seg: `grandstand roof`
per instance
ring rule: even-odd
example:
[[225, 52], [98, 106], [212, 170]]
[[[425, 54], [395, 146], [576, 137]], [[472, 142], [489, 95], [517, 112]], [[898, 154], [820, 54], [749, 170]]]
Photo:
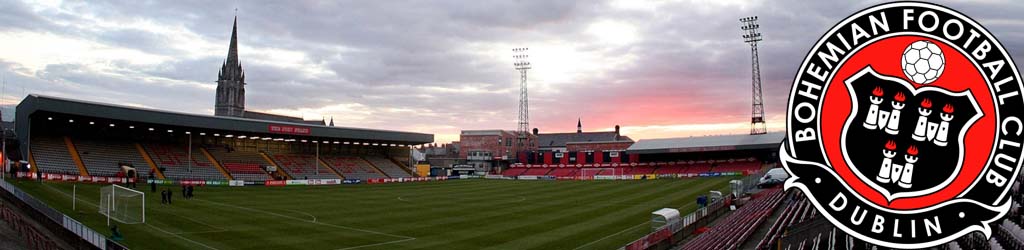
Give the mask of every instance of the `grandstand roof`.
[[511, 131], [499, 130], [461, 130], [461, 135], [471, 136], [480, 135], [499, 136], [506, 133], [512, 133]]
[[540, 148], [565, 147], [567, 143], [603, 142], [630, 142], [633, 140], [627, 136], [619, 136], [617, 132], [613, 131], [609, 131], [605, 132], [587, 132], [565, 133], [542, 133], [537, 135], [537, 144]]
[[325, 120], [304, 120], [303, 118], [280, 115], [267, 113], [257, 112], [249, 110], [244, 110], [242, 118], [247, 118], [251, 119], [272, 121], [291, 122], [304, 124], [315, 125], [325, 125]]
[[33, 94], [26, 97], [17, 107], [15, 124], [19, 139], [25, 142], [30, 132], [30, 116], [40, 112], [142, 123], [156, 125], [171, 126], [219, 131], [229, 131], [243, 133], [277, 134], [283, 137], [318, 137], [330, 139], [412, 145], [433, 142], [433, 134], [356, 128], [332, 127], [302, 123], [273, 121], [243, 118], [204, 115], [126, 106], [38, 95]]
[[669, 153], [700, 152], [721, 151], [755, 149], [771, 149], [778, 148], [780, 144], [785, 137], [785, 133], [781, 132], [773, 132], [760, 135], [728, 135], [674, 138], [640, 140], [627, 149], [627, 152], [634, 153]]

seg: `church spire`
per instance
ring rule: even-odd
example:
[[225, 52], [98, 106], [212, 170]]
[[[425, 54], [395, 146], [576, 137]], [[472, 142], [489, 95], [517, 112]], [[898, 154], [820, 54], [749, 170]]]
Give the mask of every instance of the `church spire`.
[[582, 127], [581, 118], [578, 118], [577, 131], [577, 133], [582, 133]]
[[226, 64], [230, 66], [240, 66], [239, 63], [237, 47], [237, 16], [235, 16], [231, 35], [228, 55]]
[[238, 55], [237, 26], [237, 14], [234, 18], [228, 54], [218, 74], [218, 86], [216, 90], [215, 111], [215, 115], [220, 116], [226, 116], [243, 117], [245, 104], [245, 77], [244, 72], [241, 67]]

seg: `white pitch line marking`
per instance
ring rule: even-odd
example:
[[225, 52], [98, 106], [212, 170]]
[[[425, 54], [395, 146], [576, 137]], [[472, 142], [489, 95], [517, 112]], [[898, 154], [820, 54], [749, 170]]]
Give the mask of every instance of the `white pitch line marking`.
[[[173, 213], [165, 213], [172, 215], [182, 218], [204, 225], [208, 227], [217, 228], [217, 230], [211, 231], [189, 232], [174, 233], [170, 233], [157, 226], [147, 222], [145, 224], [155, 227], [159, 230], [165, 234], [175, 235], [198, 234], [213, 233], [226, 232], [230, 231], [222, 227], [202, 222], [198, 220], [193, 219]], [[53, 186], [45, 185], [47, 189], [49, 189], [61, 195], [64, 195], [68, 197], [72, 197], [72, 195], [57, 189], [53, 188]], [[88, 205], [98, 208], [100, 206], [93, 203], [81, 199], [77, 199]], [[193, 242], [198, 244], [203, 245], [203, 244], [197, 242]]]
[[[393, 237], [408, 240], [417, 239], [413, 237], [404, 236], [381, 232], [364, 229], [357, 228], [325, 223], [321, 222], [312, 222], [312, 223], [336, 228], [362, 232]], [[206, 200], [200, 200], [202, 201], [212, 203], [220, 206], [229, 207], [268, 214], [280, 217], [287, 218], [299, 221], [307, 221], [300, 218], [295, 217], [262, 210], [229, 204]]]
[[572, 250], [576, 250], [581, 249], [585, 247], [612, 237], [623, 233], [629, 231], [635, 230], [637, 227], [645, 225], [649, 223], [650, 222], [644, 222], [637, 225], [628, 228], [618, 232], [606, 236], [588, 243], [575, 248]]
[[311, 217], [312, 218], [311, 222], [317, 222], [317, 217], [311, 214], [304, 212], [295, 210], [287, 209], [281, 209], [281, 210], [293, 212], [303, 214]]
[[408, 241], [415, 240], [415, 238], [410, 238], [408, 239], [404, 239], [386, 242], [371, 244], [357, 246], [345, 248], [335, 249], [338, 250], [347, 250], [363, 248], [368, 247], [398, 243]]
[[220, 230], [215, 230], [201, 231], [189, 232], [185, 232], [175, 233], [176, 235], [195, 234], [213, 233], [226, 232], [230, 231], [231, 230], [222, 229]]
[[[403, 236], [368, 230], [362, 229], [317, 222], [316, 217], [310, 214], [298, 211], [290, 210], [289, 211], [301, 213], [311, 216], [313, 219], [311, 223], [338, 228], [394, 237], [402, 239], [392, 241], [363, 245], [337, 249], [338, 250], [349, 250], [375, 246], [384, 245], [416, 240], [417, 238], [413, 237]], [[189, 234], [210, 233], [231, 231], [226, 229], [206, 231], [190, 232], [172, 233], [161, 228], [148, 223], [143, 223], [146, 225], [164, 233], [189, 242], [195, 244], [214, 250], [221, 250], [205, 244], [180, 236], [183, 234]], [[295, 220], [306, 221], [295, 217], [249, 208], [232, 205], [213, 201], [201, 200], [202, 201], [213, 203], [222, 206], [231, 207], [264, 213]], [[58, 189], [45, 185], [44, 186], [66, 196], [74, 198], [72, 195]], [[98, 207], [98, 205], [81, 199], [81, 201], [94, 207]], [[200, 223], [211, 227], [220, 228], [203, 223]], [[186, 217], [178, 216], [187, 219]]]
[[164, 233], [168, 235], [171, 235], [178, 238], [207, 248], [215, 250], [220, 250], [218, 249], [210, 246], [199, 242], [194, 241], [185, 237], [180, 236], [182, 235], [172, 233], [147, 223], [144, 223], [148, 226]]
[[[518, 196], [519, 199], [512, 201], [513, 202], [522, 202], [527, 200], [528, 199], [524, 196]], [[404, 202], [412, 202], [412, 201], [405, 199], [401, 196], [399, 196], [398, 195], [397, 200]], [[473, 200], [475, 200], [476, 199], [471, 199]], [[470, 199], [466, 199], [469, 200], [471, 200]]]
[[99, 206], [96, 204], [83, 199], [78, 198], [73, 196], [74, 195], [69, 194], [64, 191], [58, 189], [45, 184], [43, 186], [54, 191], [59, 193], [65, 196], [70, 197], [77, 200], [81, 201], [85, 203], [93, 206], [98, 208]]
[[[649, 221], [631, 227], [610, 235], [601, 238], [578, 247], [573, 249], [573, 250], [577, 250], [601, 241], [614, 236], [625, 232], [630, 230], [634, 230], [636, 227], [650, 223], [649, 222]], [[693, 204], [689, 204], [682, 206], [677, 208], [677, 209], [681, 209], [689, 207], [695, 205]]]

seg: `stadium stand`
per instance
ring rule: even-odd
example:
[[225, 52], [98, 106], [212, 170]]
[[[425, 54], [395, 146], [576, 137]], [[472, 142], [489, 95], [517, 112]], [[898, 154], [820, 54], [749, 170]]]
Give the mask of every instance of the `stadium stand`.
[[1000, 225], [994, 228], [994, 233], [993, 238], [999, 245], [1005, 249], [1024, 249], [1024, 230], [1019, 225], [1015, 224], [1009, 220], [1004, 220]]
[[775, 249], [775, 244], [787, 228], [789, 228], [793, 225], [798, 224], [815, 217], [817, 212], [813, 206], [807, 201], [805, 196], [800, 192], [790, 191], [786, 196], [786, 202], [781, 205], [786, 207], [773, 224], [769, 227], [768, 231], [765, 235], [759, 242], [756, 249]]
[[236, 163], [230, 162], [228, 163], [223, 163], [222, 165], [226, 170], [230, 172], [231, 176], [235, 179], [239, 180], [256, 181], [264, 181], [269, 178], [268, 174], [261, 169], [260, 165], [255, 164], [251, 163]]
[[277, 162], [279, 166], [289, 173], [294, 179], [336, 179], [341, 178], [325, 166], [320, 165], [318, 169], [316, 165], [316, 156], [305, 154], [273, 154], [272, 159]]
[[738, 172], [751, 173], [759, 171], [764, 165], [759, 161], [752, 159], [743, 159], [730, 162], [726, 160], [705, 160], [694, 162], [661, 162], [643, 163], [637, 166], [631, 167], [618, 167], [612, 168], [600, 167], [601, 171], [583, 171], [580, 169], [591, 168], [600, 168], [598, 167], [578, 167], [575, 165], [568, 165], [564, 167], [560, 167], [536, 165], [527, 166], [525, 165], [514, 165], [501, 174], [505, 176], [512, 177], [524, 175], [533, 176], [573, 176], [583, 174], [592, 176], [599, 175], [630, 175], [653, 174], [665, 175], [678, 174], [687, 174], [692, 175], [713, 172]]
[[548, 173], [554, 169], [550, 168], [529, 168], [521, 175], [534, 176], [544, 176], [548, 174]]
[[145, 178], [152, 170], [142, 157], [137, 148], [134, 147], [134, 143], [124, 141], [85, 139], [78, 139], [73, 141], [77, 149], [81, 159], [91, 176], [116, 176], [121, 170], [119, 163], [127, 163], [134, 167], [141, 178]]
[[756, 170], [761, 168], [761, 163], [755, 160], [751, 159], [740, 160], [740, 161], [721, 163], [715, 165], [707, 171], [722, 172], [739, 172], [751, 170]]
[[502, 174], [503, 176], [510, 177], [518, 176], [523, 174], [527, 169], [528, 168], [522, 167], [514, 167], [507, 170], [505, 170]]
[[[0, 202], [0, 220], [7, 222], [8, 226], [19, 234], [20, 238], [24, 240], [25, 245], [29, 249], [54, 250], [63, 249], [64, 247], [60, 245], [55, 241], [32, 225], [31, 218], [26, 218], [15, 212], [4, 203]], [[7, 247], [15, 247], [11, 244], [2, 244]]]
[[1019, 225], [1024, 225], [1024, 209], [1021, 205], [1024, 201], [1024, 192], [1022, 192], [1022, 186], [1024, 186], [1024, 173], [1019, 174], [1011, 192], [1012, 192], [1011, 199], [1013, 203], [1011, 207], [1011, 211], [1009, 217], [1008, 215], [1009, 220]]
[[67, 174], [76, 175], [80, 174], [78, 169], [71, 156], [63, 139], [59, 137], [39, 137], [33, 139], [32, 149], [31, 153], [36, 163], [36, 167], [40, 170], [46, 173]]
[[[369, 156], [390, 157], [409, 157], [409, 146], [433, 142], [433, 135], [408, 132], [327, 126], [321, 123], [295, 123], [287, 121], [215, 116], [149, 109], [31, 94], [18, 104], [14, 125], [20, 154], [15, 159], [26, 160], [44, 173], [75, 175], [91, 174], [115, 176], [118, 162], [131, 163], [143, 176], [152, 171], [149, 159], [159, 169], [165, 169], [164, 177], [171, 179], [191, 179], [215, 180], [234, 179], [258, 182], [271, 178], [263, 169], [275, 161], [259, 151], [288, 152], [309, 152], [316, 141], [323, 141], [319, 152], [356, 157], [355, 172], [365, 173], [364, 177], [381, 178], [388, 177], [376, 170], [359, 157]], [[395, 176], [408, 176], [397, 162], [380, 162], [388, 172], [395, 169]], [[191, 159], [189, 159], [186, 141], [194, 145]], [[272, 175], [281, 177], [288, 171], [282, 167]], [[340, 163], [319, 174], [329, 173], [332, 168], [343, 168]], [[68, 138], [75, 138], [74, 142], [68, 144]], [[192, 164], [192, 172], [187, 171]]]
[[772, 212], [778, 205], [783, 198], [784, 192], [779, 188], [762, 191], [764, 192], [759, 193], [746, 204], [719, 221], [716, 225], [683, 245], [681, 249], [735, 249], [750, 236], [754, 229], [764, 221], [766, 216]]
[[404, 170], [399, 166], [386, 157], [372, 156], [366, 156], [365, 159], [370, 163], [381, 171], [388, 176], [392, 178], [412, 177], [409, 173]]
[[271, 177], [261, 168], [268, 164], [259, 153], [254, 152], [231, 150], [224, 148], [207, 148], [207, 150], [231, 175], [234, 179], [250, 181], [265, 181]]
[[710, 172], [712, 171], [712, 164], [710, 163], [694, 163], [696, 164], [692, 164], [682, 173], [687, 174], [696, 174]]
[[632, 174], [651, 174], [655, 173], [656, 169], [656, 167], [652, 166], [637, 166], [639, 167], [634, 167], [631, 171]]
[[596, 175], [624, 175], [629, 174], [627, 168], [615, 168], [613, 169], [603, 169], [595, 174]]
[[577, 175], [577, 168], [557, 168], [548, 173], [548, 175], [558, 177], [576, 176]]
[[956, 240], [959, 246], [963, 249], [991, 249], [990, 243], [983, 234], [979, 232], [975, 232], [966, 235]]
[[687, 168], [686, 166], [673, 164], [673, 165], [662, 166], [657, 168], [654, 173], [657, 174], [677, 174], [684, 173]]
[[364, 160], [358, 157], [344, 156], [322, 156], [320, 158], [341, 174], [344, 178], [351, 179], [358, 179], [365, 180], [373, 178], [387, 178], [387, 176], [377, 171]]
[[[210, 163], [203, 155], [198, 147], [193, 148], [192, 159], [188, 158], [187, 147], [179, 145], [168, 144], [149, 143], [144, 145], [144, 147], [151, 158], [158, 167], [163, 168], [163, 172], [165, 178], [181, 180], [186, 179], [224, 180], [225, 176]], [[191, 169], [191, 174], [189, 171], [189, 161], [192, 160]]]

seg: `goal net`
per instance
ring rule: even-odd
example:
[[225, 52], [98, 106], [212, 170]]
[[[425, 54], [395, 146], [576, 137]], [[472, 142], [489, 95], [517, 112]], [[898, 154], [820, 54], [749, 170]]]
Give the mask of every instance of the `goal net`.
[[[603, 176], [605, 180], [606, 179], [610, 179], [617, 175], [615, 168], [583, 168], [579, 171], [581, 179], [602, 179]], [[600, 175], [602, 177], [596, 177]]]
[[110, 219], [127, 224], [132, 224], [145, 223], [145, 194], [142, 192], [126, 188], [116, 185], [112, 185], [101, 188], [101, 196], [99, 210], [100, 213], [108, 217], [108, 224]]

